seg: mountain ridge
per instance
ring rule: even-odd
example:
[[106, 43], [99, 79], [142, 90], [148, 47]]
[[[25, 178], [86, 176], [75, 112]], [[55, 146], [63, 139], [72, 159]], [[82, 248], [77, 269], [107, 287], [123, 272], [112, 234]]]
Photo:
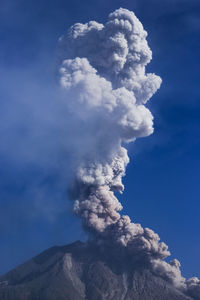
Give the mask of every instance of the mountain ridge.
[[189, 300], [194, 299], [184, 294], [162, 278], [152, 273], [148, 268], [143, 265], [136, 264], [128, 268], [129, 262], [128, 260], [124, 266], [124, 261], [120, 261], [116, 262], [112, 256], [101, 252], [97, 246], [89, 243], [83, 243], [79, 241], [65, 246], [55, 246], [44, 251], [23, 264], [5, 274], [0, 277], [0, 299], [3, 300], [96, 300]]

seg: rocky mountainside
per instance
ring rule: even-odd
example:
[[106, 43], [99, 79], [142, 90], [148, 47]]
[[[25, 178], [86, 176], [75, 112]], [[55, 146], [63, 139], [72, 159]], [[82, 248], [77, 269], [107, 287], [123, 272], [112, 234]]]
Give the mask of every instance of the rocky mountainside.
[[188, 300], [194, 299], [183, 294], [162, 278], [156, 276], [147, 268], [137, 265], [133, 268], [123, 268], [123, 263], [119, 261], [115, 263], [112, 257], [106, 257], [99, 252], [97, 248], [81, 242], [76, 242], [66, 246], [53, 247], [47, 250], [20, 266], [0, 277], [0, 299], [3, 300]]

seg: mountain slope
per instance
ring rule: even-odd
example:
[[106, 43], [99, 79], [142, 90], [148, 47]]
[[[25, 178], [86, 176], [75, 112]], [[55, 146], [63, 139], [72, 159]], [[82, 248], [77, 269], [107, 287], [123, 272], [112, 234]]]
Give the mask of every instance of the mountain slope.
[[136, 266], [127, 270], [123, 268], [122, 262], [113, 264], [112, 257], [108, 258], [99, 253], [98, 249], [80, 242], [76, 242], [67, 246], [55, 247], [49, 249], [15, 269], [0, 277], [0, 299], [3, 300], [155, 300], [188, 300], [192, 298], [186, 296], [176, 289], [169, 283], [161, 278], [156, 276], [150, 272], [147, 268]]

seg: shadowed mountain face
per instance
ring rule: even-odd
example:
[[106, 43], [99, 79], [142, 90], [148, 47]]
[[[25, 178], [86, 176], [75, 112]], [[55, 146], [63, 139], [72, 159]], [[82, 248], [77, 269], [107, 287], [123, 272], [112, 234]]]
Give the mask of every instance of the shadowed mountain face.
[[137, 264], [129, 266], [128, 260], [125, 267], [124, 261], [117, 261], [112, 257], [101, 253], [97, 247], [79, 242], [64, 246], [51, 248], [6, 274], [0, 277], [0, 299], [3, 300], [155, 300], [184, 300], [195, 299], [186, 296], [176, 289], [168, 282], [152, 273], [148, 268]]

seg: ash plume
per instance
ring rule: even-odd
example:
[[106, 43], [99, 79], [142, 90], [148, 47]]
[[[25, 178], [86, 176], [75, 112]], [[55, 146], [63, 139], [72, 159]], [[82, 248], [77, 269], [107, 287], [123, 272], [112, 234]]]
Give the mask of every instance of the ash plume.
[[116, 197], [116, 192], [123, 192], [124, 187], [122, 181], [129, 159], [125, 145], [139, 137], [144, 137], [153, 133], [153, 116], [145, 104], [160, 87], [162, 78], [154, 74], [145, 72], [145, 68], [152, 58], [152, 53], [146, 40], [147, 34], [142, 25], [133, 12], [120, 8], [109, 15], [108, 20], [104, 25], [93, 21], [84, 24], [78, 23], [74, 25], [59, 40], [59, 65], [58, 74], [61, 91], [61, 99], [67, 108], [71, 133], [69, 138], [71, 157], [71, 197], [74, 201], [73, 211], [82, 219], [84, 228], [91, 233], [99, 245], [111, 245], [115, 248], [120, 249], [139, 259], [141, 257], [147, 261], [152, 271], [168, 280], [176, 286], [187, 293], [194, 294], [200, 300], [200, 284], [198, 279], [194, 278], [187, 281], [180, 273], [180, 264], [176, 259], [168, 263], [163, 260], [170, 255], [167, 245], [160, 241], [159, 236], [150, 229], [144, 228], [139, 224], [132, 223], [128, 216], [119, 214], [123, 207]]

